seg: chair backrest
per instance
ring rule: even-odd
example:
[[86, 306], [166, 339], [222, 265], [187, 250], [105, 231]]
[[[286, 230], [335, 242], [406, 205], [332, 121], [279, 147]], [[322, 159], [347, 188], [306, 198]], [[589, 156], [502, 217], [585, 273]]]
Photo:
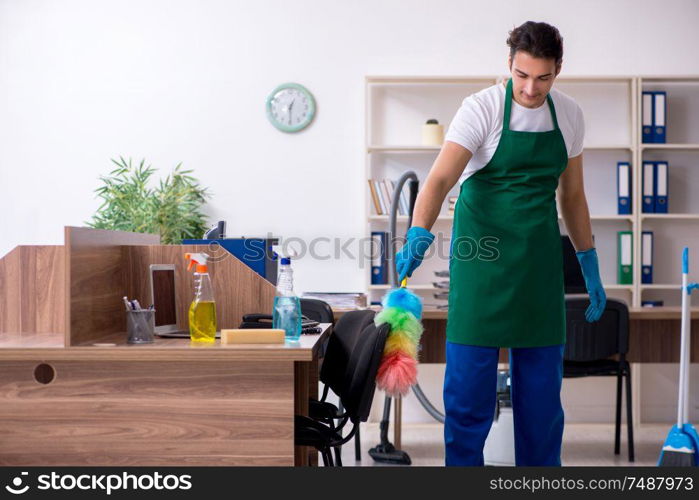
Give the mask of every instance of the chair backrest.
[[341, 401], [353, 423], [364, 422], [368, 419], [376, 387], [376, 378], [390, 327], [387, 322], [377, 326], [372, 323], [362, 331], [349, 362], [346, 378], [346, 389], [341, 392], [340, 397]]
[[589, 323], [585, 318], [585, 312], [590, 303], [588, 298], [566, 298], [566, 341], [564, 356], [564, 361], [591, 361], [604, 359], [616, 354], [626, 354], [628, 350], [629, 326], [629, 317], [628, 308], [624, 302], [614, 299], [607, 299], [605, 310], [597, 322]]
[[303, 315], [312, 320], [317, 321], [320, 323], [330, 323], [334, 325], [335, 321], [333, 311], [329, 304], [322, 300], [311, 298], [301, 298], [300, 300], [301, 310]]
[[376, 312], [370, 309], [345, 312], [337, 321], [329, 337], [322, 363], [320, 374], [320, 380], [339, 396], [344, 386], [348, 364], [358, 339], [365, 328], [373, 322]]

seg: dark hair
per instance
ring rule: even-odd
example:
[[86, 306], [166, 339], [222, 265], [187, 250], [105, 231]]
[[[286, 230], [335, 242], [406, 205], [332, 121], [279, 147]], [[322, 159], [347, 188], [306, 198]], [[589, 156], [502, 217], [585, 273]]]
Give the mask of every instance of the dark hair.
[[514, 56], [517, 51], [524, 51], [536, 58], [554, 59], [557, 66], [561, 63], [563, 54], [562, 38], [557, 28], [544, 22], [538, 22], [528, 21], [509, 32], [507, 43], [510, 48], [510, 57], [514, 60]]

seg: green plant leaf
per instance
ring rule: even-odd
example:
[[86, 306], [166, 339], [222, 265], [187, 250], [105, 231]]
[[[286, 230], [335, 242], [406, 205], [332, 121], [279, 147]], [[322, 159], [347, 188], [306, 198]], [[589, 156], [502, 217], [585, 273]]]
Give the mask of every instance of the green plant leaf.
[[206, 218], [201, 209], [207, 198], [211, 196], [208, 189], [202, 188], [194, 177], [186, 174], [192, 173], [192, 169], [182, 170], [182, 163], [177, 164], [172, 171], [163, 178], [158, 179], [155, 189], [150, 187], [153, 182], [152, 178], [156, 170], [143, 159], [134, 167], [131, 157], [127, 162], [122, 155], [119, 160], [109, 159], [117, 167], [106, 176], [98, 177], [102, 184], [95, 190], [96, 196], [103, 201], [91, 221], [87, 221], [88, 227], [139, 232], [157, 233], [161, 235], [161, 241], [165, 244], [179, 244], [185, 238], [200, 238], [206, 229]]

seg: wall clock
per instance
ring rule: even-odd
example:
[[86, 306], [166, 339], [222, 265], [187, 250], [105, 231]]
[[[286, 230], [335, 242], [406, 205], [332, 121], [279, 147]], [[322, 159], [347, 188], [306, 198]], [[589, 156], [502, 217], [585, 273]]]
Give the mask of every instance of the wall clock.
[[315, 114], [315, 101], [313, 95], [304, 86], [294, 83], [284, 83], [275, 88], [267, 98], [266, 105], [267, 116], [271, 123], [279, 130], [292, 133], [301, 131], [311, 123]]

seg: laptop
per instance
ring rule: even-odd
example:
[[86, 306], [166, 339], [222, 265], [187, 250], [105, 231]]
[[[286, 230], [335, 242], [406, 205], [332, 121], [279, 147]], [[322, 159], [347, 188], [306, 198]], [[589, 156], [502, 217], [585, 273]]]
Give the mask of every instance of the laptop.
[[[173, 338], [190, 338], [190, 334], [189, 330], [183, 330], [178, 327], [178, 314], [176, 304], [176, 276], [174, 264], [153, 264], [149, 266], [149, 286], [151, 302], [154, 306], [155, 312], [155, 327], [154, 332], [158, 337]], [[216, 338], [220, 338], [220, 331], [216, 331]]]

